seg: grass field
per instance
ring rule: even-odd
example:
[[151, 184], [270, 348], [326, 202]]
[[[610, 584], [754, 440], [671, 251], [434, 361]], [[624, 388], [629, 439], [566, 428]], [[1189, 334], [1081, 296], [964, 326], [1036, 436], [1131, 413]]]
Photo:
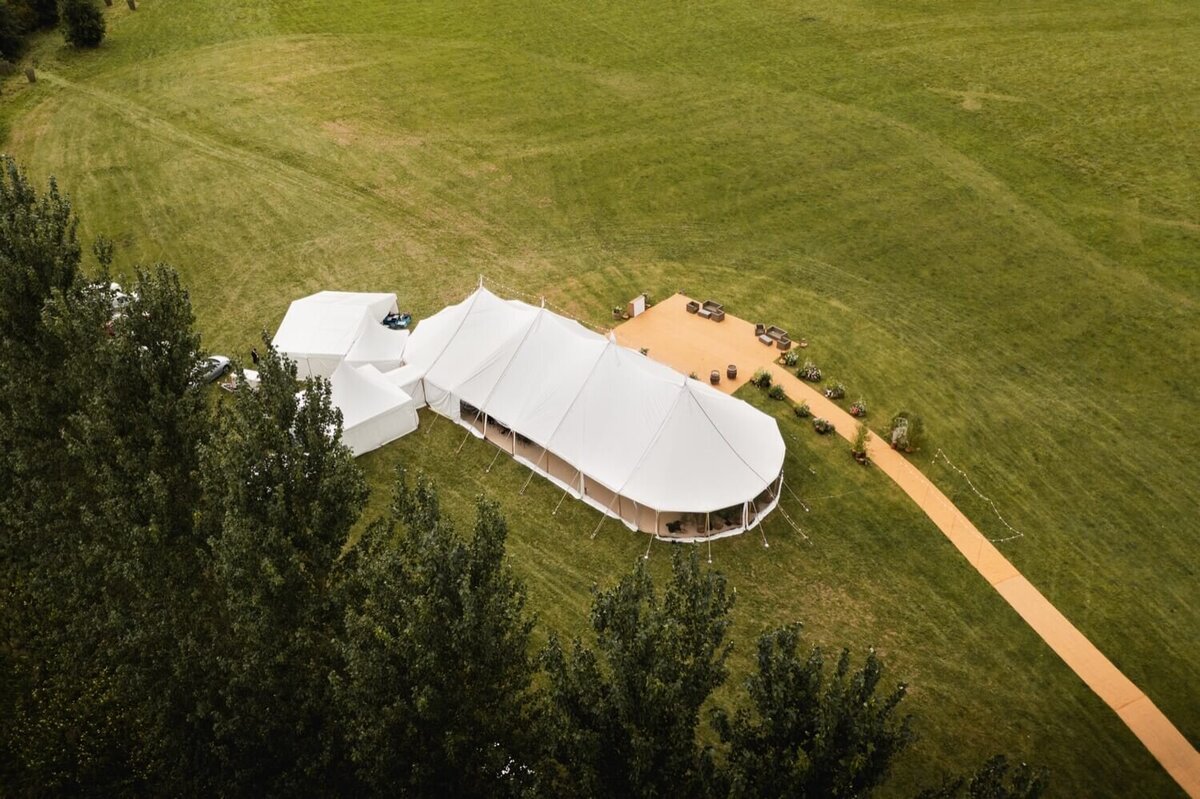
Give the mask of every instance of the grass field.
[[[870, 403], [876, 423], [903, 406], [923, 414], [932, 440], [916, 460], [989, 536], [1007, 531], [954, 473], [930, 457], [941, 446], [1025, 535], [1000, 549], [1196, 743], [1200, 743], [1197, 660], [1200, 655], [1200, 433], [1196, 427], [1200, 332], [1200, 10], [1194, 2], [893, 2], [449, 3], [146, 0], [137, 12], [107, 8], [110, 37], [97, 53], [68, 53], [56, 37], [38, 42], [39, 83], [4, 82], [0, 100], [5, 147], [40, 176], [55, 174], [74, 197], [87, 229], [115, 237], [120, 265], [166, 259], [185, 274], [208, 346], [238, 355], [278, 322], [291, 299], [318, 288], [394, 290], [419, 317], [467, 294], [480, 274], [604, 325], [610, 307], [643, 290], [717, 296], [740, 317], [768, 320], [809, 338], [820, 366]], [[802, 618], [816, 642], [883, 649], [895, 678], [909, 681], [924, 737], [899, 786], [1004, 750], [1050, 766], [1057, 796], [1171, 795], [1174, 786], [1133, 738], [881, 475], [850, 468], [842, 448], [788, 421], [790, 485], [813, 503], [804, 543], [780, 520], [768, 523], [769, 550], [752, 536], [713, 545], [714, 560], [738, 590], [739, 663], [759, 629]], [[569, 501], [551, 517], [558, 495], [540, 480], [516, 497], [526, 473], [503, 458], [485, 475], [492, 451], [472, 440], [454, 457], [462, 433], [443, 422], [363, 460], [381, 489], [395, 461], [424, 465], [462, 512], [479, 489], [501, 498], [513, 521], [511, 551], [546, 627], [580, 630], [592, 583], [611, 581], [643, 551], [646, 542], [609, 523], [590, 541], [597, 514]]]

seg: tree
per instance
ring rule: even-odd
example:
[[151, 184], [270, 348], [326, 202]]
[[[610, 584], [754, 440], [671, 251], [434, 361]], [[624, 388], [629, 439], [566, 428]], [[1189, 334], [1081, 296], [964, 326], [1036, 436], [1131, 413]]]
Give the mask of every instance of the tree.
[[19, 0], [20, 4], [28, 9], [30, 28], [51, 28], [58, 24], [60, 18], [57, 0]]
[[968, 779], [960, 777], [956, 779], [944, 781], [939, 787], [925, 790], [918, 795], [918, 799], [1015, 799], [1039, 799], [1048, 788], [1049, 778], [1046, 772], [1022, 762], [1011, 773], [1007, 758], [1003, 755], [996, 755], [988, 760]]
[[204, 782], [192, 789], [204, 793], [294, 795], [337, 790], [345, 758], [332, 710], [329, 675], [334, 670], [343, 616], [336, 601], [334, 577], [341, 551], [367, 497], [364, 479], [349, 450], [339, 442], [342, 414], [331, 404], [329, 383], [310, 379], [297, 399], [295, 366], [269, 347], [260, 365], [261, 385], [258, 391], [238, 392], [224, 408], [211, 441], [202, 451], [201, 480], [204, 494], [200, 523], [211, 548], [211, 607], [205, 609], [204, 629], [196, 636], [194, 659], [203, 665], [191, 728], [181, 733], [193, 742], [179, 744], [193, 759], [180, 765], [194, 770]]
[[[422, 475], [412, 491], [400, 472], [392, 517], [374, 524], [346, 558], [345, 637], [341, 647], [343, 667], [335, 682], [336, 700], [359, 778], [376, 795], [453, 796], [516, 795], [531, 784], [537, 747], [538, 701], [532, 686], [534, 670], [528, 651], [533, 622], [524, 614], [525, 590], [503, 561], [508, 527], [494, 503], [477, 499], [474, 533], [468, 541], [459, 537], [440, 511], [435, 490]], [[395, 522], [402, 522], [403, 532], [396, 538]]]
[[643, 560], [612, 589], [597, 594], [591, 616], [597, 649], [588, 649], [577, 638], [568, 654], [553, 634], [542, 658], [549, 678], [554, 727], [552, 737], [564, 789], [579, 795], [606, 796], [699, 795], [706, 792], [713, 768], [710, 753], [695, 740], [702, 705], [727, 676], [726, 661], [731, 646], [724, 641], [733, 600], [720, 573], [701, 571], [694, 551], [689, 558], [676, 549], [672, 562], [672, 579], [660, 602]]
[[[94, 639], [74, 622], [94, 608], [81, 564], [93, 554], [75, 504], [69, 500], [79, 472], [61, 444], [61, 432], [82, 398], [62, 385], [72, 360], [99, 347], [103, 308], [87, 289], [81, 273], [81, 253], [71, 206], [52, 180], [42, 194], [7, 156], [0, 172], [0, 632], [2, 666], [5, 672], [2, 715], [7, 719], [0, 747], [8, 784], [50, 791], [78, 784], [79, 763], [109, 760], [106, 715], [87, 712], [109, 693], [105, 681], [96, 681], [95, 672], [79, 668], [76, 657]], [[74, 342], [49, 320], [51, 306], [69, 307], [82, 329], [90, 318], [96, 322], [92, 333]]]
[[25, 47], [25, 29], [18, 14], [9, 5], [0, 3], [0, 58], [10, 61], [15, 61], [23, 54]]
[[92, 0], [63, 0], [62, 5], [63, 33], [65, 41], [77, 48], [97, 48], [103, 40], [106, 32], [106, 27], [103, 14]]
[[849, 651], [843, 650], [831, 678], [826, 678], [822, 650], [814, 647], [806, 658], [799, 654], [800, 625], [793, 625], [763, 636], [758, 643], [758, 670], [746, 683], [751, 705], [732, 716], [721, 710], [714, 712], [714, 725], [728, 749], [728, 774], [731, 797], [852, 797], [866, 794], [885, 780], [893, 761], [913, 739], [910, 717], [899, 718], [895, 710], [907, 692], [903, 683], [881, 698], [875, 694], [882, 676], [882, 665], [871, 650], [862, 669], [852, 672]]

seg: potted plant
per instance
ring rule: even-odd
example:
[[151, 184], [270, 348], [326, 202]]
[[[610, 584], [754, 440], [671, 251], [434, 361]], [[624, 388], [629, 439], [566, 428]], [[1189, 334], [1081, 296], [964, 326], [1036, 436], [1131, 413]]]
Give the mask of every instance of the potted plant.
[[808, 382], [820, 382], [822, 378], [822, 374], [820, 368], [810, 360], [806, 360], [797, 373], [798, 377]]
[[820, 417], [815, 417], [812, 422], [814, 430], [822, 436], [835, 431], [835, 426], [829, 421]]
[[824, 390], [824, 394], [827, 398], [835, 400], [844, 398], [846, 391], [845, 386], [841, 383], [836, 381]]
[[868, 462], [867, 449], [867, 444], [869, 437], [869, 430], [864, 422], [859, 422], [856, 431], [855, 436], [851, 444], [851, 454], [857, 462], [864, 465]]
[[859, 397], [850, 407], [849, 411], [852, 416], [859, 418], [864, 418], [867, 414], [867, 407], [863, 399]]

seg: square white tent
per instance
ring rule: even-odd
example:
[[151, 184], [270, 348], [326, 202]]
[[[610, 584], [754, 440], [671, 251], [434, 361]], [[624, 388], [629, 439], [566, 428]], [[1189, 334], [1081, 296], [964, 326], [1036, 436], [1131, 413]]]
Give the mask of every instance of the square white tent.
[[418, 374], [428, 406], [509, 452], [513, 457], [581, 500], [635, 529], [678, 540], [698, 540], [736, 534], [755, 527], [778, 504], [785, 447], [775, 420], [747, 404], [677, 372], [545, 309], [502, 299], [481, 288], [464, 301], [421, 322], [407, 342], [404, 368], [388, 375], [398, 384], [412, 385]]
[[342, 362], [330, 377], [332, 403], [341, 410], [343, 417], [342, 441], [358, 456], [399, 438], [416, 429], [418, 425], [416, 405], [411, 396], [389, 381], [372, 365], [354, 366]]
[[[321, 376], [330, 377], [359, 341], [364, 340], [355, 363], [374, 363], [376, 358], [383, 369], [391, 369], [398, 365], [408, 335], [385, 329], [380, 323], [387, 314], [398, 311], [395, 293], [372, 293], [323, 291], [292, 302], [272, 341], [276, 349], [296, 363], [299, 377]], [[385, 340], [374, 327], [396, 337]]]

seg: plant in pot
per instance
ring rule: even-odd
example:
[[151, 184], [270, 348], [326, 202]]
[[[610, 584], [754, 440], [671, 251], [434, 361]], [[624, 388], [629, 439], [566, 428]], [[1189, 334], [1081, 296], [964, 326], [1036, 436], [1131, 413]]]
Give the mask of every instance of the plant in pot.
[[832, 422], [820, 417], [815, 417], [812, 422], [814, 430], [822, 436], [835, 431], [835, 427]]
[[845, 386], [841, 383], [835, 381], [824, 390], [824, 394], [827, 398], [836, 400], [844, 398], [846, 393]]
[[866, 449], [869, 436], [869, 431], [865, 423], [860, 421], [857, 426], [856, 432], [853, 440], [851, 444], [851, 454], [858, 463], [865, 465], [868, 461]]
[[858, 418], [864, 418], [867, 414], [867, 407], [865, 402], [861, 397], [850, 406], [849, 411], [851, 415]]
[[822, 378], [822, 374], [820, 368], [810, 360], [806, 360], [797, 372], [797, 376], [808, 382], [820, 382]]
[[790, 368], [794, 368], [799, 362], [799, 353], [795, 350], [789, 350], [782, 355], [780, 359], [783, 365]]

